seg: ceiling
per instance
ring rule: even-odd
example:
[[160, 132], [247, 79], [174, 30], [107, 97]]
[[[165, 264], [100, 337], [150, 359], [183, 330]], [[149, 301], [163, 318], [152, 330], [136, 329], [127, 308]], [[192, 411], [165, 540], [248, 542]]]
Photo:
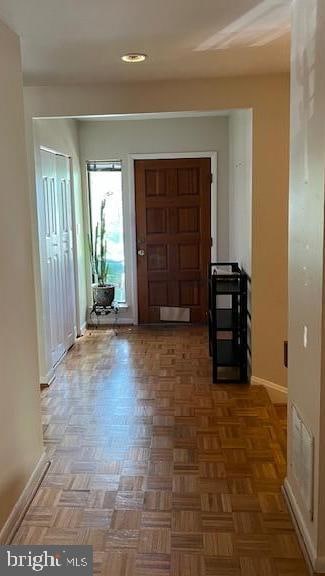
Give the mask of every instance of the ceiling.
[[[290, 46], [289, 15], [290, 0], [0, 0], [0, 18], [21, 36], [24, 80], [27, 85], [74, 84], [144, 81], [167, 79], [205, 78], [223, 76], [257, 74], [283, 72], [289, 69]], [[148, 60], [140, 64], [126, 64], [119, 59], [122, 54], [133, 51], [148, 53]]]

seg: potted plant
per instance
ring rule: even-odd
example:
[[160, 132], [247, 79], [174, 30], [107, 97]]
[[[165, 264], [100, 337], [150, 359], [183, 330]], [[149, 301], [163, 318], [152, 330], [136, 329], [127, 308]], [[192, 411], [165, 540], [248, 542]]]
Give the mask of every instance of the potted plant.
[[100, 221], [96, 223], [95, 238], [89, 238], [89, 246], [90, 256], [93, 278], [95, 282], [93, 285], [93, 295], [94, 305], [106, 307], [111, 306], [115, 295], [115, 287], [108, 282], [109, 276], [109, 267], [107, 259], [107, 251], [106, 228], [105, 220], [106, 198], [101, 201], [100, 214]]

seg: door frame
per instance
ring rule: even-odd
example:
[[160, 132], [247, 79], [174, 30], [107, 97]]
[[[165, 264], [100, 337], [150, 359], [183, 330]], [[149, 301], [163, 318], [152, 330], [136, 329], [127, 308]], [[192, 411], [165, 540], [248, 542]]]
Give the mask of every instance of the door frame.
[[136, 238], [136, 212], [135, 189], [135, 160], [152, 160], [175, 159], [209, 158], [211, 162], [211, 171], [212, 175], [211, 190], [211, 236], [212, 240], [211, 253], [211, 261], [217, 261], [217, 194], [218, 190], [217, 171], [217, 165], [218, 155], [216, 151], [208, 151], [206, 152], [175, 152], [140, 154], [128, 154], [128, 172], [130, 196], [130, 214], [132, 214], [131, 222], [130, 248], [132, 256], [130, 259], [131, 268], [130, 275], [132, 292], [134, 300], [134, 324], [138, 325], [138, 286], [137, 277]]
[[[38, 146], [39, 151], [44, 151], [54, 155], [63, 157], [67, 159], [69, 163], [70, 181], [70, 198], [71, 206], [72, 228], [72, 243], [73, 265], [73, 275], [74, 319], [74, 340], [81, 335], [80, 316], [79, 293], [79, 281], [78, 266], [77, 243], [76, 217], [75, 210], [75, 200], [73, 173], [73, 164], [72, 157], [68, 154], [63, 153], [57, 150], [41, 145]], [[41, 176], [41, 165], [40, 161], [36, 169], [40, 171]], [[46, 323], [48, 320], [46, 311], [43, 311], [43, 314], [46, 319]], [[38, 202], [42, 200], [37, 196], [37, 211], [38, 209]], [[42, 274], [42, 284], [44, 280], [44, 276]], [[42, 240], [39, 236], [39, 241], [41, 244]], [[41, 188], [39, 193], [42, 193]], [[43, 285], [41, 290], [44, 290]], [[48, 293], [47, 298], [48, 300]]]

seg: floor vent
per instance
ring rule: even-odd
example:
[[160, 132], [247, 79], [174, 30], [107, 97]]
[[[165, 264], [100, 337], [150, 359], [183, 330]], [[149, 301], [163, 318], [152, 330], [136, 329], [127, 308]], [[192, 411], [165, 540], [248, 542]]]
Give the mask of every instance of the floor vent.
[[190, 308], [172, 307], [160, 307], [160, 320], [170, 322], [190, 322]]
[[293, 473], [303, 501], [304, 502], [312, 521], [313, 518], [313, 493], [314, 449], [314, 439], [311, 433], [305, 425], [302, 418], [297, 409], [293, 404], [292, 407], [292, 459], [291, 464]]

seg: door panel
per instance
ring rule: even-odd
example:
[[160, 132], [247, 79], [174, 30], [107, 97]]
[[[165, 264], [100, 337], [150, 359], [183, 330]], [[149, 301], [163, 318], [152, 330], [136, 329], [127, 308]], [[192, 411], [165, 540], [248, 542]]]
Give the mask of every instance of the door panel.
[[70, 166], [69, 159], [62, 156], [56, 156], [56, 168], [59, 196], [59, 220], [61, 244], [62, 272], [62, 298], [64, 343], [66, 350], [72, 346], [75, 338], [75, 311], [74, 288], [73, 255], [72, 213], [71, 208], [71, 195]]
[[69, 159], [41, 149], [41, 157], [43, 192], [44, 235], [45, 245], [46, 260], [45, 273], [42, 279], [48, 294], [48, 309], [47, 313], [49, 328], [50, 341], [48, 345], [50, 351], [52, 367], [58, 362], [66, 350], [73, 344], [75, 337], [75, 306], [73, 260], [73, 248], [71, 198], [70, 167]]
[[41, 149], [43, 195], [45, 223], [46, 262], [45, 277], [42, 282], [46, 282], [48, 288], [49, 324], [51, 341], [49, 345], [52, 363], [53, 366], [57, 363], [65, 351], [63, 339], [63, 317], [60, 303], [62, 296], [62, 289], [60, 277], [60, 240], [58, 220], [59, 220], [59, 213], [56, 174], [55, 156]]
[[210, 211], [211, 197], [211, 164], [209, 158], [197, 159], [147, 160], [135, 161], [135, 183], [136, 205], [139, 319], [140, 323], [160, 322], [160, 307], [190, 307], [190, 322], [206, 322], [207, 302], [207, 273], [211, 250]]

